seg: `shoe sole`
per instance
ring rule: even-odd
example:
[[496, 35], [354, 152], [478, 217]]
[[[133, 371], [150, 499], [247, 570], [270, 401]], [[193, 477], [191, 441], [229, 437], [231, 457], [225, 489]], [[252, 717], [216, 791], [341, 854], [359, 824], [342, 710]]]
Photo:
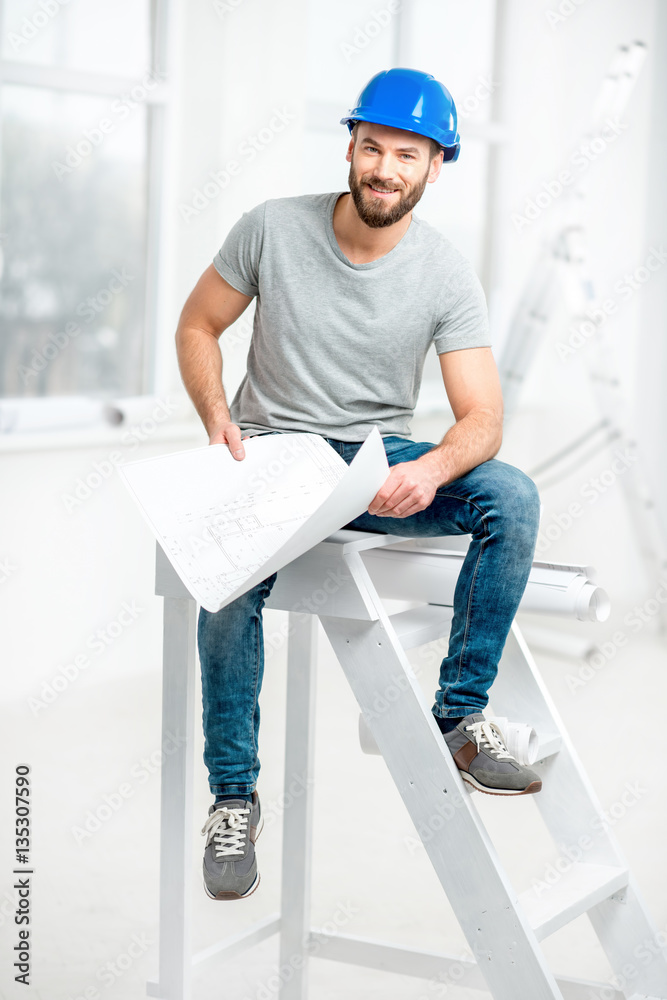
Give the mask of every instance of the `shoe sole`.
[[[215, 894], [211, 893], [206, 884], [205, 880], [203, 880], [203, 885], [206, 893], [209, 898], [216, 901], [228, 901], [246, 898], [250, 895], [257, 889], [260, 882], [260, 876], [258, 871], [256, 877], [251, 886], [243, 893], [238, 893], [234, 891], [226, 892], [222, 891]], [[264, 824], [263, 814], [260, 814], [260, 819], [256, 831], [254, 844], [262, 831]]]
[[539, 792], [542, 787], [542, 781], [534, 781], [524, 789], [509, 789], [493, 788], [484, 785], [479, 782], [468, 772], [460, 771], [462, 779], [475, 789], [487, 794], [508, 796], [509, 795], [518, 795], [533, 794]]

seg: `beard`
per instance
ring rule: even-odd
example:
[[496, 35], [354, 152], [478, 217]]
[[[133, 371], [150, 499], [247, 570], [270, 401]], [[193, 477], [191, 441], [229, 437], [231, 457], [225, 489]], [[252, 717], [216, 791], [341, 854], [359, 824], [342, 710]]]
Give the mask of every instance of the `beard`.
[[350, 191], [355, 207], [360, 218], [369, 228], [382, 228], [395, 224], [414, 208], [423, 194], [428, 179], [429, 167], [426, 171], [422, 179], [406, 191], [398, 186], [399, 199], [393, 204], [389, 205], [378, 199], [368, 201], [365, 192], [365, 185], [370, 184], [379, 190], [390, 190], [385, 183], [379, 180], [370, 174], [358, 179], [356, 175], [353, 158], [351, 164], [348, 179]]

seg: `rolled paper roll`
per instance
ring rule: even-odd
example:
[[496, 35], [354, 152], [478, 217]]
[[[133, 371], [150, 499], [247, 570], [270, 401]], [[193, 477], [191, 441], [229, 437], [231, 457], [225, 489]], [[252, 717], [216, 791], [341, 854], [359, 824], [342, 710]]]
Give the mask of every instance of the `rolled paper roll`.
[[519, 763], [525, 766], [531, 766], [537, 758], [539, 742], [537, 732], [527, 723], [510, 722], [504, 717], [490, 717], [487, 721], [493, 722], [501, 732], [507, 750]]
[[[363, 553], [363, 561], [381, 598], [416, 601], [432, 604], [452, 606], [455, 588], [465, 556], [464, 552], [446, 549], [440, 546], [427, 546], [418, 544], [422, 539], [405, 539], [382, 548], [372, 548]], [[518, 611], [569, 617], [582, 621], [606, 621], [610, 613], [610, 603], [606, 592], [595, 583], [595, 568], [590, 566], [559, 564], [534, 561]]]

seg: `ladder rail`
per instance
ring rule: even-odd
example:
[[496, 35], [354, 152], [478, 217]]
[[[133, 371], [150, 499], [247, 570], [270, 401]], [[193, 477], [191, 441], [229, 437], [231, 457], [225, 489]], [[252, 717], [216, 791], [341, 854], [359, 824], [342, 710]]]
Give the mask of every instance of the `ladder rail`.
[[[457, 768], [448, 752], [405, 653], [377, 594], [377, 620], [369, 622], [320, 616], [320, 620], [418, 832], [426, 830], [431, 834], [422, 839], [438, 878], [448, 896], [473, 954], [477, 957], [495, 1000], [516, 1000], [518, 968], [521, 982], [531, 1000], [563, 1000], [526, 916], [516, 904], [518, 898], [500, 864], [493, 845], [476, 810], [469, 808], [468, 797]], [[342, 556], [355, 582], [359, 580], [369, 594], [376, 593], [359, 552]], [[410, 739], [396, 739], [399, 733], [410, 733]]]
[[[537, 949], [537, 940], [586, 912], [613, 967], [617, 970], [630, 964], [639, 940], [659, 941], [658, 933], [641, 899], [618, 842], [608, 825], [601, 821], [602, 808], [518, 627], [515, 621], [507, 641], [496, 680], [490, 693], [494, 708], [500, 714], [527, 719], [541, 731], [560, 734], [561, 748], [540, 764], [547, 788], [536, 796], [536, 804], [552, 836], [573, 844], [581, 844], [583, 823], [587, 838], [583, 850], [585, 863], [572, 872], [573, 893], [564, 893], [565, 879], [558, 890], [565, 900], [559, 908], [548, 895], [542, 899], [548, 913], [537, 917], [536, 934], [519, 898], [514, 899], [515, 910], [525, 918], [526, 939]], [[408, 686], [401, 696], [402, 700], [413, 694], [432, 729], [433, 720], [403, 650], [402, 643], [376, 589], [378, 620], [370, 626], [377, 638], [384, 631], [390, 644], [391, 654], [385, 648], [384, 657], [403, 666]], [[640, 987], [647, 995], [667, 993], [667, 956], [661, 949], [646, 967], [636, 969], [633, 991]], [[364, 717], [388, 765], [395, 748], [398, 723], [387, 726], [385, 746], [380, 742], [377, 719]], [[358, 552], [344, 556], [354, 579], [362, 580], [367, 593], [372, 593], [373, 582], [369, 580], [365, 561]], [[345, 655], [350, 655], [351, 641], [341, 642], [341, 635], [347, 631], [345, 623], [339, 623], [336, 648], [336, 630], [321, 620], [343, 667]], [[435, 837], [424, 844], [470, 943], [460, 912], [437, 868], [442, 859], [428, 851]], [[368, 684], [366, 667], [360, 689], [356, 689], [352, 670], [345, 670], [363, 712], [364, 698], [363, 684]], [[474, 844], [468, 843], [469, 856], [479, 860]], [[583, 887], [578, 889], [575, 876], [586, 874]], [[373, 652], [371, 639], [364, 643], [369, 659]], [[410, 811], [409, 798], [395, 782]], [[558, 990], [554, 980], [549, 981], [546, 989]], [[495, 868], [500, 869], [497, 856], [491, 853]], [[369, 628], [358, 621], [354, 627]], [[401, 774], [405, 761], [397, 765]], [[482, 885], [492, 885], [487, 877]]]

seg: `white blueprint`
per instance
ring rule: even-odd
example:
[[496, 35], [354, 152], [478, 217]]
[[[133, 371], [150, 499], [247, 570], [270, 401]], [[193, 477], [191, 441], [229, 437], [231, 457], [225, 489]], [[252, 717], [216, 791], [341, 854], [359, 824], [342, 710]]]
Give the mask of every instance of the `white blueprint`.
[[275, 434], [250, 437], [244, 441], [246, 456], [240, 463], [232, 457], [226, 444], [209, 446], [118, 466], [122, 478], [182, 581], [205, 610], [215, 612], [363, 512], [390, 473], [380, 433], [374, 428], [349, 466], [319, 435], [304, 433]]

